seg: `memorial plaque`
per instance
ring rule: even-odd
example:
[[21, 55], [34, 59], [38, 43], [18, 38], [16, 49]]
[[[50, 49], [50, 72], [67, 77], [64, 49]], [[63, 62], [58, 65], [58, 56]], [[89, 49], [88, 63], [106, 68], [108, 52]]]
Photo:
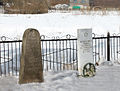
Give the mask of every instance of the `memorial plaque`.
[[78, 29], [77, 34], [77, 40], [78, 54], [78, 67], [79, 75], [83, 75], [83, 70], [84, 66], [88, 63], [94, 63], [93, 58], [92, 42], [92, 29]]
[[39, 32], [35, 29], [27, 29], [24, 33], [23, 37], [22, 48], [22, 52], [20, 62], [20, 67], [19, 82], [21, 84], [25, 83], [38, 82], [43, 82], [43, 71], [42, 62], [41, 49], [41, 45], [40, 36]]

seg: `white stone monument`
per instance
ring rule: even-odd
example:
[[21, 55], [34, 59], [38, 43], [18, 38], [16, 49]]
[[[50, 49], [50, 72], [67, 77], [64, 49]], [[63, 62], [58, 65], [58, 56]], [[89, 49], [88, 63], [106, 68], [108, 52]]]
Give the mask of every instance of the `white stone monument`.
[[78, 55], [78, 67], [79, 75], [83, 75], [83, 67], [88, 63], [94, 63], [93, 59], [93, 55], [92, 42], [92, 29], [78, 29], [77, 32], [77, 41]]

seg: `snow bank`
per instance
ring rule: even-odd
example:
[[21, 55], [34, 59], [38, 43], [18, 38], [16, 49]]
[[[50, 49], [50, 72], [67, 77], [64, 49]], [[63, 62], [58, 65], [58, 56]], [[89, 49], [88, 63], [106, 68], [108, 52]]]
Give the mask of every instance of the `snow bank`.
[[10, 77], [12, 76], [5, 77], [1, 77], [0, 80], [0, 91], [95, 91], [97, 88], [97, 91], [119, 91], [120, 77], [120, 66], [105, 66], [105, 65], [97, 68], [97, 72], [96, 76], [89, 78], [77, 77], [77, 71], [67, 71], [55, 72], [51, 71], [47, 72], [44, 72], [44, 82], [42, 83], [32, 83], [20, 85], [18, 83], [18, 77]]

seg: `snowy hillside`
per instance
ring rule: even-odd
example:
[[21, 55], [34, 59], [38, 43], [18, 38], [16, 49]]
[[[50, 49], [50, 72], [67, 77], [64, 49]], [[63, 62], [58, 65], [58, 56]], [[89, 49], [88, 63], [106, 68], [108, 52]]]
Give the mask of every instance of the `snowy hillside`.
[[82, 28], [92, 28], [94, 33], [99, 34], [106, 34], [108, 31], [112, 33], [118, 33], [120, 30], [120, 16], [115, 14], [114, 16], [114, 12], [109, 12], [109, 14], [107, 15], [100, 15], [96, 14], [92, 15], [93, 14], [87, 15], [74, 15], [71, 13], [52, 13], [36, 15], [16, 15], [0, 14], [0, 36], [2, 36], [4, 35], [8, 37], [16, 37], [21, 38], [25, 30], [25, 29], [30, 28], [35, 28], [39, 30], [41, 34], [41, 35], [58, 36], [62, 35], [71, 34], [75, 36], [76, 36], [76, 33], [77, 29]]

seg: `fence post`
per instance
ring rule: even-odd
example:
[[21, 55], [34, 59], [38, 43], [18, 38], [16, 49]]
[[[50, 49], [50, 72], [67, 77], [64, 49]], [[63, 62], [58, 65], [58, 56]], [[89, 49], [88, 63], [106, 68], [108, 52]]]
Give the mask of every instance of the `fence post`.
[[108, 31], [107, 36], [107, 61], [110, 61], [110, 33]]

